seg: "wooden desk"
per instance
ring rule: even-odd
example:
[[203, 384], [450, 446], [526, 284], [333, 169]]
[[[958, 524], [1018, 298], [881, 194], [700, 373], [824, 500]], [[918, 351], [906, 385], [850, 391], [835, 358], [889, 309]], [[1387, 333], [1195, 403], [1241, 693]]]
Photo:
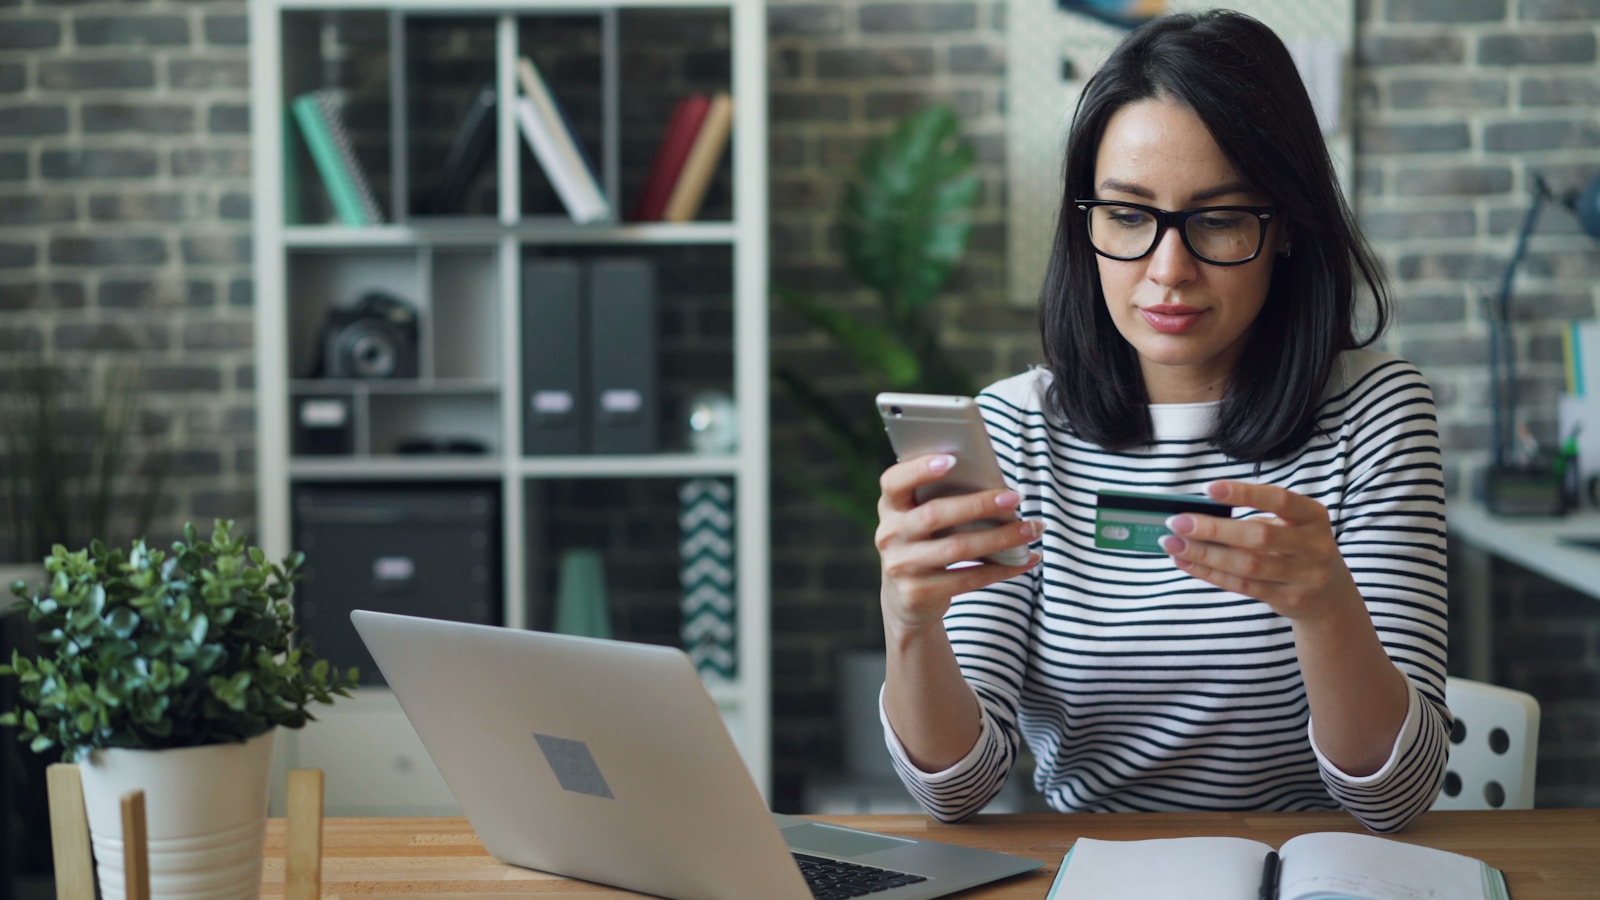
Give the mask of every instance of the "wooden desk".
[[[470, 897], [479, 900], [535, 895], [546, 900], [581, 896], [587, 900], [638, 895], [498, 863], [486, 854], [465, 819], [329, 819], [324, 823], [323, 898], [388, 896], [427, 900]], [[1035, 857], [1045, 862], [1043, 869], [959, 895], [965, 900], [1043, 900], [1062, 856], [1075, 838], [1131, 839], [1207, 835], [1250, 837], [1276, 846], [1294, 835], [1315, 831], [1362, 832], [1361, 826], [1346, 813], [1316, 813], [1059, 815], [1047, 814], [979, 816], [967, 824], [947, 826], [918, 815], [828, 816], [819, 819], [893, 834], [912, 835]], [[1600, 896], [1600, 809], [1473, 812], [1437, 811], [1427, 813], [1396, 839], [1475, 856], [1505, 871], [1514, 900], [1561, 900]], [[283, 821], [275, 819], [269, 824], [263, 898], [283, 896]]]

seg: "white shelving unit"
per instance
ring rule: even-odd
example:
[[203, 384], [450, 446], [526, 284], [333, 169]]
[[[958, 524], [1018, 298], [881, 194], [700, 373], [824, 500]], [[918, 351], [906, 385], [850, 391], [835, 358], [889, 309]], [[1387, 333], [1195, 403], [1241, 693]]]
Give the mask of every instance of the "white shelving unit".
[[[565, 479], [653, 479], [726, 478], [734, 484], [738, 679], [709, 686], [758, 786], [770, 789], [769, 558], [765, 3], [755, 0], [473, 0], [252, 0], [250, 7], [256, 328], [256, 386], [259, 492], [257, 541], [275, 559], [295, 549], [292, 494], [298, 485], [471, 481], [499, 485], [501, 620], [506, 627], [532, 627], [535, 610], [548, 601], [530, 576], [529, 556], [539, 554], [535, 487]], [[737, 405], [738, 448], [723, 455], [697, 455], [671, 446], [657, 455], [524, 455], [520, 303], [523, 262], [532, 255], [670, 253], [679, 247], [707, 248], [731, 268], [732, 362], [724, 383]], [[508, 103], [496, 105], [495, 206], [488, 215], [427, 218], [407, 214], [412, 205], [407, 42], [419, 20], [466, 21], [478, 36], [492, 34], [492, 77], [501, 98], [516, 95], [515, 63], [530, 20], [581, 16], [596, 29], [598, 98], [597, 170], [614, 210], [610, 222], [575, 225], [559, 208], [529, 209], [523, 177], [538, 177]], [[727, 28], [728, 85], [737, 105], [727, 163], [731, 216], [686, 223], [626, 223], [622, 140], [655, 142], [661, 121], [633, 126], [624, 112], [624, 23], [652, 13], [712, 15]], [[369, 40], [387, 40], [389, 91], [387, 189], [380, 192], [388, 223], [361, 227], [287, 222], [284, 178], [299, 138], [286, 134], [286, 103], [330, 71], [328, 22], [352, 24]], [[453, 802], [391, 694], [381, 687], [363, 687], [354, 699], [315, 709], [320, 722], [278, 735], [276, 767], [317, 767], [326, 771], [328, 815], [419, 815], [452, 813]], [[319, 379], [306, 371], [327, 308], [345, 304], [355, 283], [402, 286], [418, 305], [420, 362], [417, 378], [358, 380]], [[295, 398], [330, 393], [347, 398], [354, 413], [354, 448], [343, 455], [297, 455], [292, 451]], [[468, 434], [488, 448], [482, 455], [408, 456], [393, 450], [395, 436], [430, 424]], [[310, 188], [320, 190], [315, 168], [298, 175]], [[281, 777], [275, 781], [274, 806], [281, 811]]]

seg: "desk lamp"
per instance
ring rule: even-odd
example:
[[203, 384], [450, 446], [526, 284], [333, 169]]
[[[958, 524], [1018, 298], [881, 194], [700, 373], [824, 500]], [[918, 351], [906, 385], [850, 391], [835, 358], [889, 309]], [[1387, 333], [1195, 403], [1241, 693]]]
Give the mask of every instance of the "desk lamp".
[[1586, 233], [1600, 239], [1600, 174], [1595, 176], [1581, 189], [1555, 195], [1540, 175], [1534, 175], [1534, 196], [1521, 225], [1512, 257], [1504, 272], [1490, 322], [1490, 343], [1492, 463], [1488, 478], [1487, 504], [1491, 512], [1511, 515], [1524, 514], [1549, 515], [1566, 511], [1559, 472], [1546, 461], [1532, 459], [1513, 462], [1512, 445], [1515, 426], [1516, 384], [1515, 347], [1511, 335], [1510, 311], [1514, 273], [1526, 254], [1528, 242], [1544, 204], [1552, 201], [1572, 212]]

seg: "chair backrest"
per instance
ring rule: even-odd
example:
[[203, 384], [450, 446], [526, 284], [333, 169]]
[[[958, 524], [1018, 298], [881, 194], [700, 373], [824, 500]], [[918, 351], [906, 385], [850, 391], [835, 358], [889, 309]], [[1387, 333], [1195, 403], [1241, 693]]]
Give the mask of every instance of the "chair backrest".
[[1539, 702], [1527, 693], [1468, 679], [1449, 677], [1446, 686], [1446, 702], [1455, 719], [1451, 734], [1445, 785], [1432, 808], [1436, 809], [1533, 809], [1540, 714]]

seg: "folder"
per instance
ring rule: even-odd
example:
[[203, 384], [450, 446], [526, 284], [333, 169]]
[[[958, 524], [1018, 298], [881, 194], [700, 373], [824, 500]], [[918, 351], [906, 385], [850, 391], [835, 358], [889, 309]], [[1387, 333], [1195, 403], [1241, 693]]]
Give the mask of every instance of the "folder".
[[577, 454], [586, 451], [584, 412], [582, 319], [580, 301], [581, 270], [578, 261], [561, 259], [530, 259], [523, 266], [521, 334], [524, 400], [523, 417], [524, 453], [530, 455]]
[[658, 396], [654, 266], [643, 259], [601, 259], [590, 264], [587, 281], [588, 341], [588, 405], [591, 429], [590, 450], [595, 453], [614, 454], [651, 453], [657, 450]]

